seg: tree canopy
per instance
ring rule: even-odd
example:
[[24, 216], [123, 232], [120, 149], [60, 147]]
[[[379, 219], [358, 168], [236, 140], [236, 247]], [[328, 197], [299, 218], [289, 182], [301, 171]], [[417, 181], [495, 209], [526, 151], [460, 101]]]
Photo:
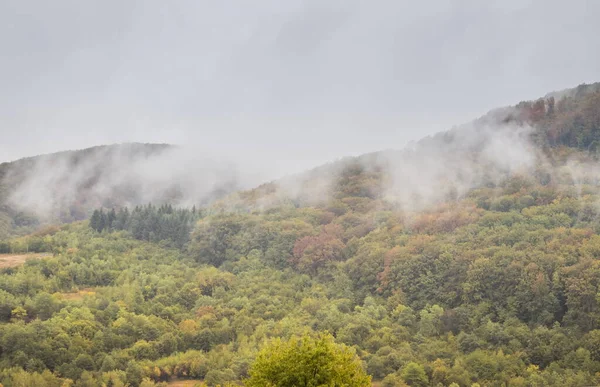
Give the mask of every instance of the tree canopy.
[[[299, 195], [283, 196], [274, 183], [237, 193], [199, 210], [169, 204], [89, 208], [90, 220], [39, 228], [25, 215], [0, 206], [0, 228], [7, 237], [0, 241], [0, 383], [5, 386], [150, 386], [185, 381], [213, 387], [218, 385], [279, 386], [360, 385], [403, 386], [600, 386], [600, 184], [597, 149], [593, 144], [598, 134], [596, 91], [583, 89], [563, 99], [534, 101], [512, 111], [509, 120], [533, 124], [537, 150], [547, 157], [528, 169], [508, 170], [465, 191], [452, 191], [452, 181], [444, 180], [440, 186], [447, 189], [426, 206], [404, 207], [385, 189], [391, 178], [384, 169], [364, 158], [326, 166], [328, 180], [323, 184], [323, 169], [309, 174]], [[450, 134], [438, 141], [452, 145], [456, 138]]]
[[293, 337], [285, 342], [278, 338], [273, 340], [258, 353], [256, 359], [249, 372], [251, 376], [243, 383], [248, 387], [271, 386], [277, 387], [289, 386], [308, 387], [331, 386], [371, 386], [371, 380], [362, 367], [358, 358], [352, 349], [342, 344], [336, 344], [330, 335], [322, 334], [315, 338], [306, 335], [302, 337]]

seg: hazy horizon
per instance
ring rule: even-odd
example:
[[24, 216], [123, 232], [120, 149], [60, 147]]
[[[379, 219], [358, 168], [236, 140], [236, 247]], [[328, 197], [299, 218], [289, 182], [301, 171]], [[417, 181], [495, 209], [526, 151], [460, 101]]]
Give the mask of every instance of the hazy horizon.
[[596, 49], [597, 23], [582, 23], [600, 12], [600, 3], [544, 1], [511, 1], [496, 5], [473, 2], [438, 1], [435, 7], [405, 2], [384, 1], [375, 5], [358, 2], [308, 1], [213, 4], [206, 2], [123, 2], [106, 1], [49, 3], [38, 1], [0, 0], [0, 46], [4, 49], [0, 63], [0, 116], [3, 140], [0, 144], [0, 162], [59, 151], [126, 142], [181, 144], [206, 157], [252, 167], [273, 176], [298, 172], [336, 159], [391, 148], [401, 148], [410, 142], [477, 118], [492, 109], [543, 96], [549, 92], [597, 81], [600, 55]]

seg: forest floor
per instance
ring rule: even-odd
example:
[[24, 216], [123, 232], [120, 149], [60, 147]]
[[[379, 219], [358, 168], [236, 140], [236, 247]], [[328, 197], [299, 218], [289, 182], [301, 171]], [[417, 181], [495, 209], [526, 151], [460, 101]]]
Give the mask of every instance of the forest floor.
[[30, 253], [26, 254], [0, 254], [0, 268], [13, 267], [23, 264], [26, 260], [31, 259], [38, 259], [51, 255], [48, 253]]

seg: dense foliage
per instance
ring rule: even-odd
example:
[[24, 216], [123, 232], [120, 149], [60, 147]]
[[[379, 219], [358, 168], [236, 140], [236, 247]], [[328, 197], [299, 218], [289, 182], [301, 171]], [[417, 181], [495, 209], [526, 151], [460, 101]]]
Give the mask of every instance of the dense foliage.
[[130, 213], [127, 207], [122, 208], [117, 211], [113, 209], [106, 212], [102, 209], [94, 211], [90, 219], [90, 227], [98, 232], [106, 231], [125, 230], [129, 231], [135, 239], [157, 242], [164, 241], [175, 247], [182, 248], [189, 240], [191, 232], [195, 222], [200, 216], [195, 207], [190, 210], [186, 209], [173, 208], [171, 205], [162, 205], [157, 207], [150, 204], [146, 206], [136, 206]]
[[315, 340], [307, 336], [300, 338], [293, 337], [285, 342], [279, 339], [274, 340], [259, 352], [250, 372], [250, 378], [244, 381], [244, 385], [248, 387], [278, 386], [282, 387], [289, 386], [307, 387], [330, 386], [367, 387], [371, 385], [371, 378], [367, 376], [355, 354], [347, 346], [335, 344], [331, 336], [323, 335]]
[[600, 385], [600, 181], [598, 177], [596, 139], [599, 132], [597, 93], [585, 90], [554, 103], [550, 98], [520, 106], [523, 115], [510, 118], [537, 124], [537, 143], [548, 158], [530, 171], [517, 171], [419, 211], [401, 208], [381, 191], [386, 181], [385, 171], [352, 161], [335, 170], [327, 193], [316, 204], [302, 198], [272, 198], [270, 185], [236, 195], [205, 209], [201, 216], [191, 210], [147, 206], [112, 213], [98, 210], [89, 222], [48, 229], [0, 244], [4, 252], [44, 251], [50, 255], [0, 272], [0, 382], [5, 386], [59, 386], [72, 380], [76, 386], [149, 386], [180, 378], [195, 379], [211, 386], [233, 382], [261, 386], [266, 377], [280, 377], [318, 350], [330, 354], [334, 364], [346, 364], [358, 376], [363, 370], [382, 386], [585, 386]]
[[[600, 368], [600, 305], [596, 296], [600, 290], [600, 270], [596, 267], [600, 252], [598, 194], [595, 185], [580, 185], [577, 191], [564, 181], [543, 185], [532, 178], [514, 177], [493, 188], [480, 188], [464, 200], [419, 213], [406, 213], [387, 208], [383, 199], [344, 195], [342, 210], [335, 196], [327, 207], [288, 208], [250, 213], [217, 212], [199, 220], [190, 242], [183, 250], [165, 250], [156, 244], [136, 240], [122, 231], [100, 233], [86, 226], [72, 226], [40, 236], [53, 257], [30, 261], [21, 267], [5, 269], [0, 278], [2, 292], [0, 344], [4, 386], [18, 378], [70, 378], [83, 385], [110, 378], [135, 385], [145, 378], [158, 382], [178, 377], [202, 379], [210, 385], [249, 378], [249, 368], [266, 338], [289, 338], [303, 331], [330, 332], [338, 343], [356, 348], [367, 372], [385, 385], [451, 385], [505, 385], [594, 385]], [[336, 192], [348, 192], [349, 179], [339, 179]], [[352, 186], [372, 181], [352, 179]]]

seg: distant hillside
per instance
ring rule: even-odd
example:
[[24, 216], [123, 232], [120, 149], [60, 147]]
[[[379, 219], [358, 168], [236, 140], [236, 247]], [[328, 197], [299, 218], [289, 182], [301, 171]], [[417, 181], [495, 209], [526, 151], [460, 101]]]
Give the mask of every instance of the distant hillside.
[[220, 202], [216, 209], [243, 211], [276, 207], [280, 205], [305, 206], [328, 202], [332, 197], [348, 197], [383, 198], [406, 209], [419, 210], [436, 203], [467, 196], [472, 189], [495, 186], [516, 174], [531, 176], [546, 184], [571, 178], [580, 178], [594, 173], [589, 163], [595, 163], [600, 155], [600, 82], [554, 93], [534, 101], [525, 101], [513, 106], [496, 109], [473, 121], [423, 139], [401, 150], [386, 150], [355, 157], [349, 157], [279, 181], [265, 184], [251, 191], [239, 192]]
[[[328, 199], [333, 195], [348, 195], [368, 197], [384, 197], [405, 208], [419, 209], [452, 197], [461, 197], [478, 187], [494, 185], [517, 172], [532, 173], [548, 178], [556, 171], [548, 167], [574, 158], [595, 159], [600, 151], [600, 82], [548, 94], [538, 100], [521, 102], [515, 106], [497, 109], [469, 123], [424, 139], [402, 150], [389, 150], [345, 159], [322, 166], [308, 172], [263, 185], [252, 191], [238, 192], [212, 209], [224, 208], [242, 210], [267, 208], [284, 203], [293, 206], [311, 205]], [[144, 204], [150, 202], [190, 205], [206, 204], [239, 188], [238, 177], [228, 166], [206, 165], [187, 155], [179, 148], [163, 144], [125, 144], [97, 147], [28, 158], [0, 165], [0, 237], [27, 232], [44, 222], [67, 222], [88, 218], [94, 208]], [[337, 193], [340, 183], [344, 186], [341, 193]]]
[[88, 218], [94, 209], [100, 207], [108, 208], [152, 203], [165, 203], [198, 204], [238, 188], [235, 183], [237, 177], [224, 167], [220, 170], [213, 167], [212, 175], [196, 174], [197, 182], [192, 176], [194, 169], [190, 164], [195, 162], [179, 148], [165, 144], [132, 144], [101, 146], [80, 150], [63, 152], [21, 159], [13, 162], [0, 164], [0, 239], [10, 234], [21, 234], [30, 232], [41, 224], [69, 222]]

